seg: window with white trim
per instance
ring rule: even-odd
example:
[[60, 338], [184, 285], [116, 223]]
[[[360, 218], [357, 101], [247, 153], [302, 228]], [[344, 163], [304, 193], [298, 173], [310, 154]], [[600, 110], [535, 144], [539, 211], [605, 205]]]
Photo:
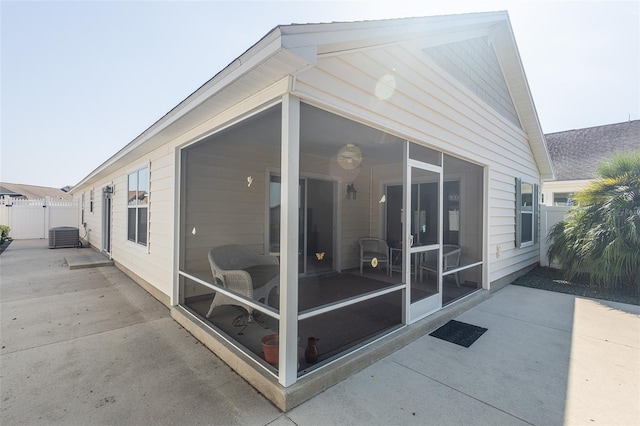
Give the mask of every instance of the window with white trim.
[[89, 212], [92, 213], [94, 212], [94, 189], [91, 189], [90, 191], [89, 204]]
[[128, 240], [146, 246], [147, 244], [148, 217], [149, 179], [149, 171], [148, 166], [128, 174], [128, 189], [127, 194], [128, 200], [127, 204], [128, 214], [128, 221], [127, 232]]
[[539, 186], [535, 184], [524, 182], [520, 179], [516, 177], [516, 247], [525, 247], [538, 242], [538, 212], [539, 206], [538, 202]]
[[573, 193], [553, 193], [553, 205], [556, 206], [570, 206], [574, 205], [574, 201], [573, 198], [575, 194]]

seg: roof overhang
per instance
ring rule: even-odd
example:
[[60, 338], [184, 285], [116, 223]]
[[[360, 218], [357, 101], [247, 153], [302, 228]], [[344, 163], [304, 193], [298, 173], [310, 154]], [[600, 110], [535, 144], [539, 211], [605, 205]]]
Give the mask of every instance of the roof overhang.
[[505, 65], [505, 74], [542, 179], [552, 179], [554, 174], [543, 134], [506, 11], [468, 14], [356, 22], [290, 25], [276, 27], [258, 42], [164, 116], [81, 181], [71, 191], [101, 179], [119, 168], [182, 135], [217, 116], [258, 92], [315, 64], [318, 57], [386, 45], [411, 42], [425, 46], [488, 35], [492, 35], [498, 56]]
[[500, 58], [504, 74], [524, 130], [527, 134], [532, 154], [538, 167], [541, 180], [547, 180], [554, 179], [555, 175], [543, 132], [539, 120], [537, 112], [512, 29], [507, 12], [501, 12], [504, 16], [504, 22], [497, 29], [493, 42], [496, 52]]
[[289, 49], [283, 46], [281, 33], [279, 27], [273, 30], [262, 39], [142, 133], [68, 191], [72, 193], [79, 187], [95, 182], [130, 162], [154, 150], [224, 112], [257, 92], [278, 82], [290, 75], [315, 63], [316, 53], [314, 47], [296, 48]]

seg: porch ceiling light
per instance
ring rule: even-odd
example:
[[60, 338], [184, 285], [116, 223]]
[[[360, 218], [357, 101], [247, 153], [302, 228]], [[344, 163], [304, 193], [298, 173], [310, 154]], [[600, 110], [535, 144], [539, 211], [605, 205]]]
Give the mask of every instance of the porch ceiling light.
[[356, 145], [352, 144], [348, 144], [339, 150], [337, 161], [338, 163], [343, 169], [350, 170], [357, 168], [360, 164], [362, 160], [362, 154], [360, 149]]

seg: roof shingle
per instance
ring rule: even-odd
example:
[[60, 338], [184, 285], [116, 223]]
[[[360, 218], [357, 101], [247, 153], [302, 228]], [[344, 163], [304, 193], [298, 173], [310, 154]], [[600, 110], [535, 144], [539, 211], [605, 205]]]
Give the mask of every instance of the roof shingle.
[[556, 176], [556, 181], [594, 179], [597, 166], [600, 162], [609, 157], [615, 152], [626, 152], [640, 150], [640, 120], [624, 122], [594, 127], [546, 134], [545, 138]]
[[31, 185], [0, 182], [0, 196], [7, 195], [13, 197], [29, 199], [40, 199], [48, 196], [56, 200], [61, 200], [72, 201], [73, 199], [72, 195], [65, 192], [58, 188], [47, 187]]

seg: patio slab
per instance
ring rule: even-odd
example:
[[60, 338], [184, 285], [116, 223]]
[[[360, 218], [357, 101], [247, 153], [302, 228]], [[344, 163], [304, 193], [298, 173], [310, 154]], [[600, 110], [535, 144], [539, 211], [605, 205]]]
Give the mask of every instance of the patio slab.
[[104, 255], [89, 248], [77, 249], [74, 251], [69, 251], [65, 253], [65, 261], [70, 269], [77, 269], [98, 267], [107, 266], [113, 266], [115, 263]]
[[45, 241], [14, 241], [0, 257], [1, 346], [0, 357], [0, 424], [237, 424], [282, 426], [328, 424], [635, 424], [640, 416], [640, 307], [514, 286], [506, 287], [455, 318], [488, 329], [469, 349], [425, 335], [283, 414], [170, 317], [169, 310], [113, 266], [69, 271], [63, 261], [65, 249], [49, 250]]
[[[459, 315], [457, 320], [488, 328], [474, 344], [466, 348], [426, 335], [289, 412], [289, 416], [297, 423], [325, 407], [323, 420], [328, 424], [360, 424], [361, 410], [374, 409], [376, 424], [496, 424], [524, 422], [531, 424], [635, 424], [640, 416], [640, 312], [637, 306], [621, 304], [514, 286], [507, 286], [482, 303]], [[413, 411], [428, 407], [420, 422], [398, 414], [400, 407]], [[457, 396], [439, 401], [443, 390], [436, 391], [427, 385], [428, 380], [440, 384]], [[466, 417], [475, 405], [469, 401], [480, 402], [493, 409], [481, 410], [477, 421]], [[414, 375], [402, 376], [397, 366], [410, 370]], [[345, 411], [328, 409], [334, 406], [351, 408], [352, 415]]]
[[169, 310], [113, 266], [88, 269], [69, 270], [64, 263], [65, 254], [78, 249], [49, 250], [44, 240], [15, 241], [0, 257], [0, 373], [2, 384], [0, 388], [0, 423], [4, 425], [67, 424], [99, 425], [104, 424], [267, 424], [283, 414], [169, 317]]
[[155, 320], [3, 355], [2, 424], [115, 424], [132, 425], [157, 424], [265, 424], [281, 415], [279, 411], [254, 391], [227, 366], [215, 357], [173, 321], [167, 317]]

